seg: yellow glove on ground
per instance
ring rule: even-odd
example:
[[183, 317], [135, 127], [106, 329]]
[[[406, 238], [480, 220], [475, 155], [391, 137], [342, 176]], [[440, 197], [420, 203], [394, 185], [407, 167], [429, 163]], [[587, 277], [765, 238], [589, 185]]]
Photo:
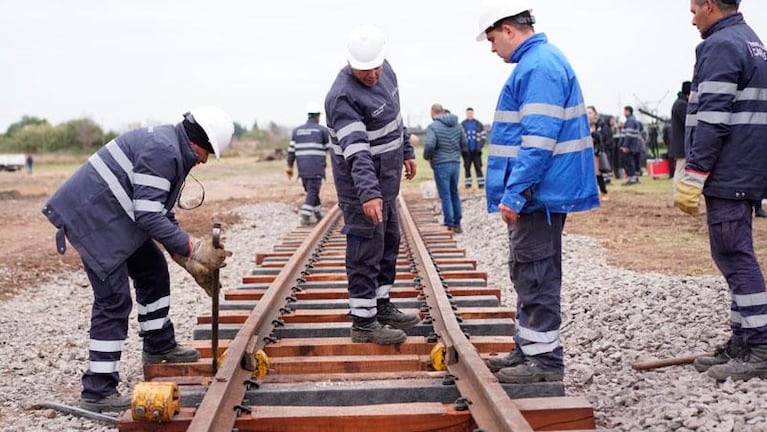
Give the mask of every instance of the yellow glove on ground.
[[199, 286], [203, 288], [209, 297], [213, 297], [213, 286], [214, 282], [218, 282], [218, 289], [221, 289], [220, 281], [215, 281], [211, 270], [195, 260], [179, 255], [172, 255], [172, 259], [186, 270], [195, 280]]
[[225, 250], [222, 243], [219, 248], [215, 248], [213, 245], [212, 239], [195, 239], [191, 241], [192, 246], [190, 258], [195, 261], [212, 270], [220, 268], [224, 266], [224, 262], [226, 258], [232, 255], [232, 252]]

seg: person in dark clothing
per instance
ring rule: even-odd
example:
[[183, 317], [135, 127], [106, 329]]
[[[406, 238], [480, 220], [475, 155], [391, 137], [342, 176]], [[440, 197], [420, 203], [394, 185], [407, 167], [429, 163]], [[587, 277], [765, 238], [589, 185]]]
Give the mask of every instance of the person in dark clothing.
[[642, 149], [642, 145], [640, 135], [640, 126], [633, 114], [633, 107], [629, 106], [624, 106], [624, 114], [626, 118], [622, 128], [619, 147], [623, 155], [623, 167], [628, 178], [622, 185], [631, 185], [639, 183], [638, 176], [641, 175], [641, 169], [638, 165]]
[[326, 164], [326, 154], [330, 144], [330, 137], [327, 128], [319, 124], [321, 109], [318, 104], [310, 103], [306, 109], [308, 117], [306, 123], [293, 130], [288, 149], [286, 174], [289, 180], [293, 178], [293, 168], [294, 162], [298, 167], [298, 175], [301, 179], [306, 196], [300, 214], [300, 225], [307, 226], [312, 224], [311, 218], [313, 214], [317, 221], [323, 218], [321, 206], [320, 193], [322, 182], [325, 178]]
[[673, 191], [676, 192], [678, 181], [682, 176], [684, 172], [686, 157], [687, 152], [685, 148], [685, 123], [687, 112], [688, 100], [690, 93], [691, 81], [684, 81], [671, 110], [671, 123], [670, 140], [666, 143], [668, 148], [668, 156], [670, 163], [673, 162], [673, 167], [670, 166], [670, 172], [673, 172]]
[[600, 170], [600, 159], [601, 153], [606, 151], [605, 148], [612, 142], [612, 134], [608, 125], [601, 120], [599, 114], [594, 106], [588, 106], [587, 111], [594, 149], [595, 167], [597, 183], [601, 194], [601, 199], [605, 200], [608, 192], [603, 174]]
[[346, 270], [348, 281], [350, 313], [353, 322], [350, 333], [352, 342], [386, 344], [396, 344], [406, 341], [406, 330], [420, 323], [420, 315], [403, 313], [391, 302], [389, 293], [395, 281], [400, 234], [396, 200], [399, 193], [402, 173], [408, 181], [415, 177], [417, 168], [414, 149], [402, 120], [397, 77], [392, 67], [385, 58], [385, 36], [377, 26], [364, 25], [352, 30], [347, 42], [347, 65], [340, 70], [325, 100], [325, 110], [331, 137], [331, 161], [339, 208], [343, 211], [344, 225], [341, 231], [346, 235]]
[[442, 204], [443, 222], [448, 229], [458, 234], [462, 233], [461, 223], [462, 215], [462, 208], [458, 188], [459, 174], [461, 153], [466, 149], [467, 143], [466, 135], [455, 115], [451, 114], [444, 109], [441, 104], [434, 104], [431, 108], [431, 116], [433, 121], [427, 128], [426, 141], [424, 147], [424, 159], [428, 160], [433, 170], [438, 193]]
[[706, 215], [712, 259], [726, 279], [731, 295], [728, 300], [730, 338], [710, 355], [700, 356], [694, 360], [694, 367], [717, 381], [767, 378], [767, 294], [764, 276], [753, 247], [752, 208], [754, 201], [761, 200], [767, 185], [767, 125], [763, 120], [767, 114], [767, 106], [764, 102], [763, 89], [767, 88], [767, 49], [738, 10], [740, 0], [691, 0], [692, 23], [697, 27], [703, 40], [696, 48], [696, 58], [687, 113], [685, 136], [689, 143], [685, 170], [678, 183], [675, 205], [688, 214], [698, 215], [701, 196], [705, 197]]
[[482, 169], [482, 149], [486, 141], [486, 135], [483, 124], [474, 118], [474, 109], [469, 106], [466, 110], [466, 118], [461, 123], [467, 137], [468, 144], [462, 153], [464, 163], [465, 179], [465, 188], [471, 188], [472, 184], [472, 166], [474, 167], [477, 178], [477, 187], [482, 190], [485, 186], [485, 180]]
[[143, 361], [147, 363], [195, 362], [200, 357], [196, 349], [180, 347], [176, 342], [173, 324], [170, 319], [170, 279], [166, 260], [158, 245], [162, 245], [174, 261], [186, 269], [210, 296], [214, 281], [211, 272], [221, 267], [229, 252], [213, 246], [212, 239], [195, 239], [181, 229], [174, 216], [173, 209], [182, 192], [185, 179], [194, 166], [205, 163], [212, 152], [217, 157], [229, 144], [235, 127], [229, 115], [218, 107], [198, 107], [185, 114], [183, 121], [175, 125], [163, 125], [129, 131], [112, 140], [89, 158], [48, 200], [42, 212], [57, 229], [56, 242], [58, 252], [63, 254], [66, 249], [65, 237], [78, 252], [93, 290], [94, 299], [91, 313], [88, 367], [82, 378], [81, 407], [94, 411], [119, 411], [130, 407], [130, 398], [118, 392], [120, 360], [133, 304], [129, 281], [132, 280], [138, 314], [139, 334], [143, 339]]

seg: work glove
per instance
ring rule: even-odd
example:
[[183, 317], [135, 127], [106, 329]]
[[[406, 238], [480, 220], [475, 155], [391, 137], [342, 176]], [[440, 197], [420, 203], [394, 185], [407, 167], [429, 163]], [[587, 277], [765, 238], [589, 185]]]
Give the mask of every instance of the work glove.
[[189, 258], [201, 264], [211, 270], [219, 269], [224, 266], [224, 262], [226, 258], [232, 255], [232, 252], [224, 249], [224, 245], [221, 243], [219, 248], [215, 248], [213, 245], [212, 239], [190, 239], [191, 245], [191, 253]]
[[691, 170], [685, 170], [685, 171], [677, 186], [676, 192], [674, 195], [674, 202], [676, 206], [686, 213], [692, 215], [698, 215], [703, 186], [709, 174]]
[[213, 271], [209, 269], [200, 263], [190, 258], [179, 255], [173, 254], [172, 259], [189, 273], [195, 280], [199, 286], [203, 288], [208, 296], [212, 298], [214, 291], [214, 283], [218, 285], [217, 287], [220, 291], [221, 286], [220, 281], [215, 279], [213, 276]]
[[285, 171], [286, 177], [287, 175], [288, 180], [292, 180], [293, 176], [293, 169], [289, 167]]

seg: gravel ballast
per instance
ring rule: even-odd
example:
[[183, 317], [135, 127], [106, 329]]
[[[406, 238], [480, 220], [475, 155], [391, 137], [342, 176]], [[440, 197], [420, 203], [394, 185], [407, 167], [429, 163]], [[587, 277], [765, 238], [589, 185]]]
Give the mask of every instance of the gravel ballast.
[[[654, 273], [639, 273], [609, 266], [598, 240], [565, 233], [563, 245], [563, 316], [562, 339], [566, 351], [566, 393], [584, 396], [593, 404], [599, 429], [619, 431], [767, 431], [766, 385], [763, 380], [717, 383], [688, 365], [638, 372], [630, 367], [635, 361], [708, 352], [728, 337], [729, 295], [723, 278], [670, 276]], [[49, 400], [76, 405], [80, 389], [80, 377], [87, 364], [88, 331], [92, 293], [83, 271], [61, 274], [52, 282], [27, 288], [22, 295], [0, 303], [0, 325], [4, 332], [0, 345], [0, 431], [115, 431], [100, 423], [47, 410], [27, 410], [36, 403]], [[237, 286], [241, 277], [253, 269], [254, 252], [269, 252], [278, 239], [297, 225], [298, 218], [292, 206], [267, 202], [237, 209], [242, 221], [225, 232], [226, 246], [235, 253], [221, 273], [224, 289]], [[505, 304], [514, 305], [514, 297], [508, 277], [506, 228], [498, 215], [487, 215], [483, 199], [475, 197], [464, 200], [463, 234], [455, 236], [468, 255], [478, 261], [478, 268], [488, 272], [489, 285], [502, 287]], [[197, 315], [210, 311], [210, 299], [181, 268], [171, 263], [171, 315], [179, 342], [190, 341]], [[140, 345], [134, 309], [121, 362], [121, 391], [126, 393], [142, 379]]]

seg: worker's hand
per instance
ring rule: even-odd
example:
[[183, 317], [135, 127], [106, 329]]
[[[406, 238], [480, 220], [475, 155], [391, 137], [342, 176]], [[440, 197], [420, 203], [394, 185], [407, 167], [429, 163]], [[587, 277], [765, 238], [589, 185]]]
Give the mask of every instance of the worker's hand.
[[186, 270], [195, 280], [199, 286], [203, 288], [209, 297], [213, 297], [213, 286], [214, 282], [218, 284], [218, 289], [221, 289], [220, 281], [214, 279], [212, 271], [200, 263], [190, 258], [175, 254], [172, 255], [172, 259]]
[[290, 167], [285, 170], [286, 177], [287, 175], [288, 180], [292, 180], [293, 176], [294, 173], [292, 167], [291, 169]]
[[377, 224], [382, 223], [383, 205], [383, 200], [380, 198], [375, 198], [370, 200], [362, 204], [363, 212], [373, 224]]
[[501, 203], [499, 204], [499, 208], [501, 215], [502, 220], [509, 225], [516, 224], [519, 217], [518, 213], [513, 210], [505, 205]]
[[686, 169], [678, 184], [674, 197], [674, 202], [676, 206], [686, 213], [692, 215], [699, 215], [699, 207], [703, 186], [709, 174]]
[[416, 176], [417, 164], [415, 159], [409, 159], [404, 161], [405, 173], [405, 177], [407, 180], [411, 180]]
[[676, 206], [686, 213], [692, 215], [699, 215], [699, 206], [702, 190], [694, 186], [680, 182], [677, 187], [676, 193], [674, 195], [674, 202]]
[[220, 247], [216, 248], [213, 245], [212, 239], [195, 239], [191, 241], [191, 253], [189, 258], [196, 261], [209, 269], [214, 270], [223, 267], [226, 258], [232, 255], [232, 252], [224, 249], [224, 245], [220, 243]]

